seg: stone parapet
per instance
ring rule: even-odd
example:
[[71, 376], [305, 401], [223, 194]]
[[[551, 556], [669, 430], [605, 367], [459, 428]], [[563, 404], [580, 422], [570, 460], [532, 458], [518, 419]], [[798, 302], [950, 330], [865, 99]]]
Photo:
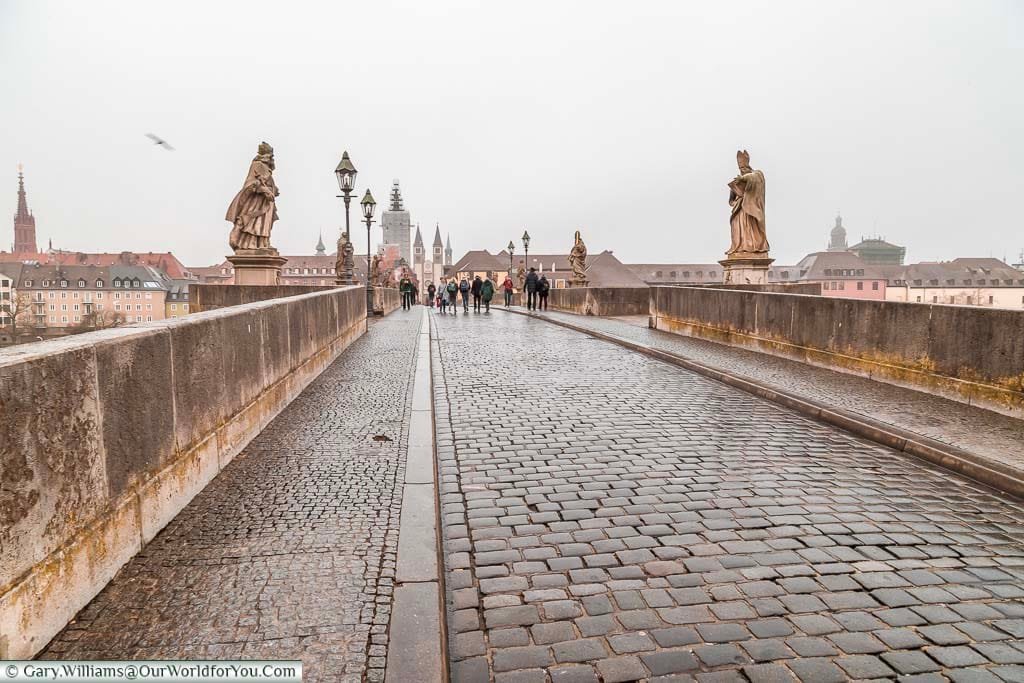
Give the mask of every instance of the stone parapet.
[[178, 319], [105, 330], [0, 351], [0, 480], [0, 659], [29, 658], [36, 653], [256, 435], [366, 328], [364, 289], [349, 287], [204, 312]]
[[189, 297], [190, 311], [194, 313], [263, 301], [334, 289], [337, 285], [325, 286], [295, 285], [241, 285], [205, 284], [195, 283], [189, 285]]
[[969, 307], [851, 299], [702, 287], [651, 287], [651, 326], [660, 330], [741, 346], [912, 388], [922, 388], [950, 398], [1018, 417], [1024, 416], [1024, 312]]
[[[650, 302], [650, 287], [575, 287], [549, 290], [548, 304], [550, 309], [585, 315], [608, 316], [649, 315]], [[525, 306], [527, 295], [521, 292], [522, 305]]]

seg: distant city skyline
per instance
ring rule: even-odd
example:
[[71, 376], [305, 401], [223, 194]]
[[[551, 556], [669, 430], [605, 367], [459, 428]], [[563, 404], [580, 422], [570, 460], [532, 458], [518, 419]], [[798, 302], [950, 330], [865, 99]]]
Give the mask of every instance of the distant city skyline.
[[[172, 251], [191, 266], [219, 263], [228, 252], [225, 210], [261, 139], [277, 150], [280, 218], [272, 241], [282, 253], [311, 253], [321, 232], [330, 249], [344, 220], [332, 170], [346, 148], [359, 171], [357, 186], [383, 198], [397, 176], [414, 224], [439, 225], [460, 251], [499, 248], [529, 229], [536, 252], [565, 252], [578, 228], [593, 250], [611, 249], [623, 262], [718, 261], [728, 245], [727, 184], [735, 173], [735, 149], [744, 147], [767, 177], [767, 231], [776, 263], [792, 263], [811, 250], [825, 249], [835, 210], [841, 210], [851, 241], [876, 234], [906, 247], [910, 261], [991, 256], [1013, 262], [1024, 245], [1019, 222], [1005, 217], [1006, 190], [1020, 185], [1024, 135], [1017, 121], [1024, 91], [1006, 85], [1024, 81], [1024, 12], [1016, 3], [827, 5], [805, 2], [712, 6], [648, 2], [625, 13], [613, 2], [468, 6], [443, 2], [410, 6], [389, 2], [351, 7], [290, 8], [265, 25], [273, 5], [177, 3], [171, 7], [71, 6], [42, 2], [5, 2], [0, 9], [0, 56], [13, 67], [0, 100], [7, 124], [0, 132], [0, 211], [15, 214], [17, 165], [22, 162], [39, 244], [86, 251]], [[379, 28], [387, 26], [391, 49], [379, 50]], [[146, 138], [146, 132], [168, 142], [172, 152]], [[373, 239], [381, 241], [380, 204]], [[347, 49], [336, 51], [339, 26]]]

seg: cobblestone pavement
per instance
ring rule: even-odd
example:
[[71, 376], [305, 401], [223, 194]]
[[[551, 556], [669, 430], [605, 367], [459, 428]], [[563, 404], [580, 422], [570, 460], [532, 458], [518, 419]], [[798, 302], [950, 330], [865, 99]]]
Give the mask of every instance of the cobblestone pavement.
[[[305, 681], [383, 681], [403, 482], [415, 350], [422, 308], [408, 313], [397, 312], [371, 325], [369, 333], [355, 342], [222, 471], [49, 645], [43, 659], [99, 659], [242, 658], [303, 659]], [[392, 441], [373, 441], [381, 433]]]
[[710, 380], [599, 340], [522, 315], [431, 316], [436, 335], [433, 367], [452, 680], [503, 683], [665, 681], [832, 681], [903, 678], [908, 681], [1021, 681], [1024, 672], [1024, 506], [969, 481]]
[[1024, 421], [938, 396], [762, 353], [647, 328], [647, 317], [607, 318], [574, 315], [560, 312], [546, 312], [539, 314], [631, 340], [707, 365], [749, 378], [853, 412], [859, 413], [1024, 471]]

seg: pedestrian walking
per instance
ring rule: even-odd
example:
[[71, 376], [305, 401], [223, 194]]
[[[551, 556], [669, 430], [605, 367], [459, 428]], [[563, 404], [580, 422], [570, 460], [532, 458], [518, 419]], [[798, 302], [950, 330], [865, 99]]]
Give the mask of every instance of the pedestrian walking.
[[453, 315], [457, 315], [457, 302], [459, 286], [453, 277], [446, 286], [446, 291], [449, 296], [449, 304]]
[[547, 301], [550, 288], [550, 284], [545, 275], [542, 274], [539, 279], [537, 284], [538, 306], [540, 310], [547, 310]]
[[481, 313], [481, 290], [483, 283], [479, 275], [476, 275], [471, 285], [471, 291], [473, 298], [473, 307], [475, 313]]
[[528, 310], [536, 310], [537, 300], [537, 284], [539, 279], [535, 268], [531, 267], [525, 278], [524, 286], [527, 293], [527, 306]]
[[446, 286], [443, 286], [439, 291], [439, 310], [442, 315], [446, 314], [450, 303], [450, 295]]
[[463, 307], [465, 313], [469, 313], [469, 306], [470, 284], [466, 278], [462, 278], [458, 286], [459, 292], [461, 296]]
[[510, 307], [512, 299], [514, 287], [513, 281], [510, 275], [507, 275], [502, 284], [502, 289], [504, 293], [505, 305], [506, 308]]
[[403, 310], [407, 310], [411, 309], [413, 301], [412, 296], [413, 288], [411, 280], [407, 276], [403, 275], [399, 283], [399, 287]]
[[433, 308], [436, 294], [436, 287], [433, 282], [428, 284], [427, 291], [428, 298], [427, 302], [430, 307]]
[[488, 276], [481, 284], [481, 293], [480, 295], [483, 301], [485, 308], [485, 312], [489, 314], [489, 306], [495, 292], [495, 286]]

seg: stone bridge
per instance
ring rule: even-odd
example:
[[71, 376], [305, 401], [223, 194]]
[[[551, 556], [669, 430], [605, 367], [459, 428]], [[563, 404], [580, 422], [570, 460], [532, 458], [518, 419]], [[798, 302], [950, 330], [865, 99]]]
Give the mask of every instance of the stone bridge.
[[302, 659], [306, 681], [441, 681], [515, 683], [666, 681], [1024, 681], [1024, 314], [723, 289], [688, 288], [552, 294], [553, 311], [500, 310], [443, 315], [421, 306], [365, 321], [361, 288], [343, 288], [228, 306], [179, 320], [111, 330], [0, 351], [0, 658], [87, 659]]

